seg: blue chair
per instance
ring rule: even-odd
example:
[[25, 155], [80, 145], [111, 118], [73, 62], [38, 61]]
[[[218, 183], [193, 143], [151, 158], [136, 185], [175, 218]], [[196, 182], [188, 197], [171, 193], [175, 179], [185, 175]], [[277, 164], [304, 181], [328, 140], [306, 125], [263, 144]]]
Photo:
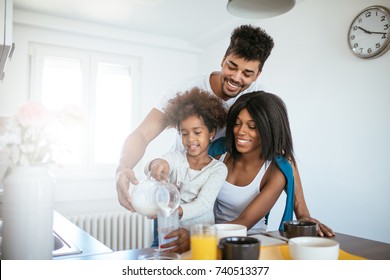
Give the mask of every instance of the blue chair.
[[[284, 222], [287, 221], [293, 220], [294, 206], [294, 182], [293, 169], [289, 161], [285, 158], [281, 156], [277, 156], [276, 162], [278, 166], [284, 175], [287, 181], [284, 190], [286, 193], [286, 202], [284, 211], [279, 227], [279, 231], [284, 231]], [[268, 224], [268, 220], [270, 212], [265, 216], [265, 223]]]
[[225, 137], [220, 137], [222, 138], [219, 138], [210, 143], [208, 150], [208, 154], [213, 157], [224, 154], [226, 152], [225, 141]]

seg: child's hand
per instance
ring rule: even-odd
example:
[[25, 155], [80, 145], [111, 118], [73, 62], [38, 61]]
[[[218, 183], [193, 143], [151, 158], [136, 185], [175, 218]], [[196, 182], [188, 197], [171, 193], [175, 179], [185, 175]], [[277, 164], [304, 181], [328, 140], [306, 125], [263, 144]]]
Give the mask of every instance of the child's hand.
[[168, 181], [169, 169], [169, 165], [167, 161], [159, 158], [152, 161], [149, 166], [150, 175], [158, 181]]

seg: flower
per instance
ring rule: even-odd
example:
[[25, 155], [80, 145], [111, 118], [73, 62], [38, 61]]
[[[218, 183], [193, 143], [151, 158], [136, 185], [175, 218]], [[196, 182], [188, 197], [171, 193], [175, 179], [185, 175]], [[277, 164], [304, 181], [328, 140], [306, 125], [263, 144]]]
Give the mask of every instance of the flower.
[[6, 151], [10, 162], [13, 165], [35, 166], [40, 165], [52, 164], [57, 162], [59, 153], [65, 150], [60, 144], [59, 137], [61, 128], [81, 119], [81, 115], [75, 106], [68, 105], [61, 111], [57, 113], [50, 112], [41, 104], [32, 102], [28, 102], [21, 106], [13, 118], [9, 119], [5, 126], [4, 132], [0, 134], [0, 150]]

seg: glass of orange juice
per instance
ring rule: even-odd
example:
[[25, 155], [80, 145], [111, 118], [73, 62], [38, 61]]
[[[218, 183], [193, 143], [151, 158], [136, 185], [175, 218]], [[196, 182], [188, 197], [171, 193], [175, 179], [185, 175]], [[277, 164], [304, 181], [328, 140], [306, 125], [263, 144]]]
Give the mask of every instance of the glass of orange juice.
[[217, 260], [217, 239], [216, 230], [214, 226], [210, 225], [197, 224], [191, 227], [191, 260]]

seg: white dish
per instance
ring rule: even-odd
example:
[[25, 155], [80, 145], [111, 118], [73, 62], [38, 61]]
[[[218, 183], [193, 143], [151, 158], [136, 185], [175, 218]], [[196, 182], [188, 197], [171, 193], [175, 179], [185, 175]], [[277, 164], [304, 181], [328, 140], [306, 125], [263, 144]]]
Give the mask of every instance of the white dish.
[[336, 241], [331, 239], [320, 237], [297, 237], [289, 239], [289, 252], [292, 259], [299, 260], [337, 260], [339, 256], [339, 243]]
[[247, 229], [245, 226], [237, 224], [215, 224], [215, 227], [217, 232], [217, 236], [218, 240], [225, 237], [236, 236], [247, 236]]
[[286, 242], [279, 239], [273, 238], [272, 237], [261, 234], [257, 234], [255, 235], [250, 235], [250, 237], [254, 237], [261, 241], [261, 246], [282, 245], [285, 245], [286, 243]]

